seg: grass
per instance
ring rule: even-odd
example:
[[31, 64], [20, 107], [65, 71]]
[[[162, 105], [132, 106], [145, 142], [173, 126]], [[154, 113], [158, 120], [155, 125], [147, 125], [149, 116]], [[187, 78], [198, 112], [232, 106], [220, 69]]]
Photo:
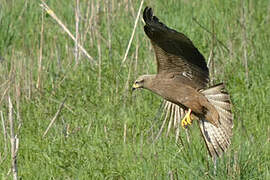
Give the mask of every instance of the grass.
[[[151, 125], [162, 123], [154, 119], [162, 99], [145, 90], [132, 95], [129, 88], [138, 75], [146, 73], [155, 73], [156, 69], [154, 54], [149, 41], [143, 31], [143, 24], [140, 18], [126, 62], [121, 65], [132, 30], [140, 2], [126, 1], [80, 1], [80, 17], [79, 26], [80, 42], [99, 65], [93, 66], [83, 54], [79, 55], [79, 64], [75, 62], [74, 48], [75, 44], [53, 19], [46, 12], [42, 23], [42, 11], [39, 1], [12, 1], [0, 0], [0, 56], [4, 59], [0, 63], [0, 107], [8, 136], [6, 141], [2, 127], [0, 138], [0, 173], [3, 179], [12, 179], [11, 166], [8, 111], [8, 95], [12, 99], [15, 131], [19, 139], [19, 148], [17, 157], [18, 177], [25, 179], [171, 179], [270, 179], [270, 128], [269, 124], [270, 70], [269, 53], [270, 2], [265, 0], [256, 1], [185, 1], [169, 0], [165, 6], [163, 1], [150, 1], [143, 4], [153, 7], [155, 13], [165, 24], [186, 34], [194, 43], [207, 59], [212, 50], [215, 64], [215, 72], [212, 76], [216, 82], [225, 81], [234, 105], [234, 134], [231, 147], [224, 157], [218, 161], [216, 174], [201, 137], [196, 122], [190, 130], [191, 142], [187, 144], [186, 135], [183, 130], [180, 135], [184, 140], [184, 146], [175, 142], [173, 131], [167, 138], [164, 133], [156, 143], [152, 143]], [[63, 0], [46, 2], [75, 36], [75, 2], [69, 3]], [[65, 105], [46, 136], [41, 138], [65, 97]], [[42, 54], [42, 69], [38, 71], [38, 62]], [[41, 77], [40, 86], [36, 86], [38, 77]], [[215, 38], [205, 30], [215, 33]], [[153, 132], [159, 131], [157, 125]], [[44, 31], [40, 32], [43, 24]], [[217, 40], [221, 41], [226, 47], [221, 44]], [[17, 128], [20, 123], [22, 128]]]

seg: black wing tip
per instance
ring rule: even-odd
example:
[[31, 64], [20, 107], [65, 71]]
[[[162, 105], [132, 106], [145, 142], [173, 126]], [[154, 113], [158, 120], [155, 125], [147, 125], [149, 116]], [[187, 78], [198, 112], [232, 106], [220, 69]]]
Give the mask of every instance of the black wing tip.
[[152, 8], [151, 8], [147, 6], [146, 6], [143, 12], [143, 18], [145, 23], [144, 30], [147, 35], [147, 36], [151, 38], [153, 34], [152, 33], [154, 29], [153, 28], [153, 24], [155, 24], [153, 16], [153, 12]]
[[164, 30], [168, 30], [168, 27], [166, 25], [159, 21], [159, 20], [155, 15], [154, 17], [152, 8], [148, 7], [145, 7], [144, 11], [143, 12], [143, 18], [146, 25], [144, 27], [145, 31], [153, 31], [155, 29]]
[[151, 8], [147, 6], [146, 6], [143, 13], [143, 18], [146, 24], [150, 23], [152, 20], [153, 16], [153, 12], [152, 8]]
[[147, 6], [144, 10], [143, 14], [143, 18], [147, 26], [148, 25], [152, 25], [156, 24], [164, 26], [163, 25], [163, 23], [159, 22], [159, 20], [155, 15], [154, 17], [152, 8], [148, 7]]

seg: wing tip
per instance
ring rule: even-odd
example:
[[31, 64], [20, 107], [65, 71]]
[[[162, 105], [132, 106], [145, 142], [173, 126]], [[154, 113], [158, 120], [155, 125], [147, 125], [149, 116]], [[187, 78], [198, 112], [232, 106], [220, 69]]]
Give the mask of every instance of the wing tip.
[[152, 20], [153, 16], [153, 12], [152, 8], [151, 8], [147, 6], [146, 6], [143, 12], [143, 18], [146, 24], [150, 23]]
[[154, 17], [153, 9], [149, 7], [145, 7], [144, 11], [143, 12], [143, 18], [146, 24], [147, 25], [154, 26], [158, 25], [159, 26], [165, 26], [164, 24], [159, 21], [159, 20], [155, 15]]
[[158, 19], [155, 15], [154, 17], [153, 11], [151, 7], [146, 6], [143, 12], [143, 18], [145, 23], [144, 30], [147, 35], [151, 38], [153, 38], [152, 36], [154, 31], [159, 32], [166, 30], [170, 30], [169, 29], [166, 25], [159, 21], [159, 17]]

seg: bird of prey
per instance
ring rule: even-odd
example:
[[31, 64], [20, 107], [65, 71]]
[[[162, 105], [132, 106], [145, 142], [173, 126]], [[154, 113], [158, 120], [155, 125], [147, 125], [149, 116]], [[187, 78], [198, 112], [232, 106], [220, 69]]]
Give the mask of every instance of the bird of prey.
[[153, 12], [151, 8], [145, 7], [143, 14], [143, 18], [145, 22], [144, 31], [150, 40], [156, 55], [157, 69], [157, 74], [151, 75], [142, 75], [133, 83], [133, 90], [141, 88], [147, 89], [164, 98], [164, 100], [175, 104], [187, 112], [181, 123], [184, 128], [192, 122], [191, 118], [191, 114], [198, 117], [199, 126], [209, 153], [213, 160], [222, 155], [228, 148], [231, 142], [233, 123], [233, 118], [231, 110], [231, 103], [229, 94], [225, 91], [225, 87], [223, 83], [208, 88], [209, 76], [209, 71], [204, 57], [194, 45], [190, 39], [183, 34], [176, 31], [168, 27], [164, 24], [155, 16], [153, 16]]

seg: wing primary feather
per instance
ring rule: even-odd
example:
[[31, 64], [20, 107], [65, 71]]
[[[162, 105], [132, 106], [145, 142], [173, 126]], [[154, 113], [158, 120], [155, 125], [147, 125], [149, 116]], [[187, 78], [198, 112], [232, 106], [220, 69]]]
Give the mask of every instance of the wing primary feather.
[[201, 72], [197, 74], [198, 79], [203, 79], [207, 81], [209, 75], [209, 71], [204, 57], [194, 45], [190, 39], [182, 33], [178, 32], [175, 30], [170, 28], [161, 22], [160, 22], [158, 17], [154, 16], [153, 13], [152, 8], [146, 7], [143, 13], [143, 18], [145, 22], [144, 30], [146, 34], [150, 39], [155, 51], [158, 65], [158, 73], [165, 72], [165, 73], [169, 71], [181, 72], [185, 69], [189, 69], [195, 72]]

